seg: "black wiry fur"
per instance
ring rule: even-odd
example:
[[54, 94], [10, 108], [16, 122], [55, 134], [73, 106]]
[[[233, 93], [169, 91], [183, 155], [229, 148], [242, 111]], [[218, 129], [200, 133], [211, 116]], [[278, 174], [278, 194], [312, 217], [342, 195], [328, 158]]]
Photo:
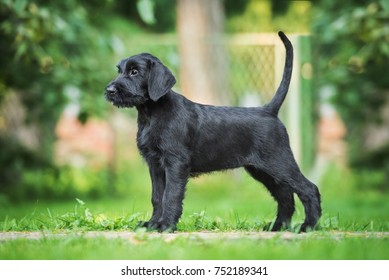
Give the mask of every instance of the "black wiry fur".
[[290, 148], [287, 131], [277, 116], [279, 109], [285, 98], [289, 85], [292, 71], [293, 57], [292, 45], [283, 33], [278, 32], [286, 48], [286, 59], [283, 77], [277, 92], [268, 105], [254, 108], [226, 107], [204, 105], [195, 103], [171, 90], [176, 81], [172, 74], [155, 56], [143, 53], [123, 60], [118, 64], [119, 76], [106, 87], [106, 99], [118, 107], [135, 107], [138, 111], [138, 126], [137, 141], [138, 147], [149, 168], [152, 184], [152, 197], [153, 213], [151, 219], [142, 225], [148, 228], [163, 231], [176, 229], [176, 225], [182, 213], [184, 195], [187, 182], [191, 176], [214, 171], [244, 167], [252, 177], [264, 184], [278, 203], [278, 211], [272, 230], [277, 231], [284, 226], [289, 226], [294, 210], [294, 194], [295, 192], [304, 205], [306, 216], [300, 230], [313, 229], [321, 215], [320, 195], [316, 186], [304, 177], [296, 163]]

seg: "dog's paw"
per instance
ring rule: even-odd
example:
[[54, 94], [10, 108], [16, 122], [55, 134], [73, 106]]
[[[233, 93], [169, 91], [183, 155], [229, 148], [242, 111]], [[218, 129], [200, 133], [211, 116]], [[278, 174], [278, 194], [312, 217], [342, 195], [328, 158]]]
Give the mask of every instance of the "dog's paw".
[[148, 229], [151, 230], [155, 230], [159, 232], [173, 232], [177, 229], [175, 224], [168, 223], [163, 221], [160, 221], [156, 222], [149, 222], [148, 225]]
[[314, 231], [316, 227], [306, 223], [303, 223], [300, 228], [299, 231], [299, 233], [305, 233]]
[[136, 230], [140, 228], [145, 228], [149, 231], [168, 232], [173, 232], [177, 229], [175, 224], [170, 223], [162, 221], [155, 221], [149, 220], [151, 221], [139, 221], [135, 229]]

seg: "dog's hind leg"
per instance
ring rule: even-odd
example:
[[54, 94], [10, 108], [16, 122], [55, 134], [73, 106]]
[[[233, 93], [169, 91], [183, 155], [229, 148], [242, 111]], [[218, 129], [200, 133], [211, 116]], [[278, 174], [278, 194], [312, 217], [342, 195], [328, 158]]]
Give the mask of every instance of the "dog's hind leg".
[[286, 185], [278, 183], [270, 176], [268, 174], [253, 166], [248, 166], [245, 168], [252, 177], [257, 180], [264, 184], [274, 198], [278, 204], [277, 216], [275, 221], [271, 229], [273, 231], [279, 231], [283, 227], [287, 228], [290, 227], [291, 219], [295, 209], [294, 204], [294, 200], [293, 191]]
[[316, 185], [311, 182], [307, 179], [300, 173], [299, 179], [292, 181], [291, 185], [294, 191], [302, 202], [304, 206], [305, 214], [305, 219], [300, 229], [301, 232], [305, 232], [309, 230], [313, 230], [315, 227], [321, 215], [321, 205], [320, 207], [321, 200], [319, 191]]
[[314, 229], [321, 215], [320, 194], [317, 186], [304, 177], [297, 165], [290, 150], [287, 149], [282, 151], [278, 150], [279, 154], [273, 154], [272, 159], [264, 168], [265, 168], [264, 172], [272, 178], [280, 185], [287, 186], [289, 190], [288, 192], [292, 191], [297, 194], [304, 207], [305, 215], [305, 219], [300, 229], [300, 231], [304, 232], [311, 229]]

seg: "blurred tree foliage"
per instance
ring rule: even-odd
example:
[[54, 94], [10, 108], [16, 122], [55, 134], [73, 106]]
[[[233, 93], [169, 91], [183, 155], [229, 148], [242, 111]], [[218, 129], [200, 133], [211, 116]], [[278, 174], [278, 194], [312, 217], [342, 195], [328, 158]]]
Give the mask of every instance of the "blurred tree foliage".
[[286, 32], [308, 32], [310, 24], [311, 18], [310, 14], [312, 5], [310, 1], [282, 1], [260, 0], [247, 0], [241, 1], [225, 0], [226, 9], [226, 13], [229, 17], [227, 24], [227, 30], [230, 32], [272, 32], [282, 30]]
[[[118, 26], [124, 33], [132, 30], [127, 23], [132, 14], [137, 14], [135, 21], [141, 18], [138, 14], [145, 15], [152, 13], [150, 5], [137, 6], [139, 1], [88, 0], [84, 1], [70, 0], [65, 1], [25, 0], [0, 0], [0, 109], [11, 94], [17, 95], [26, 113], [25, 122], [34, 125], [39, 135], [39, 147], [34, 150], [26, 148], [11, 132], [16, 127], [4, 127], [6, 115], [0, 116], [0, 142], [1, 146], [0, 165], [0, 193], [16, 194], [24, 175], [42, 169], [56, 176], [56, 168], [52, 163], [52, 149], [55, 138], [54, 130], [58, 119], [69, 101], [80, 104], [79, 119], [85, 122], [90, 115], [97, 115], [106, 112], [106, 103], [103, 97], [104, 85], [111, 79], [114, 68], [105, 67], [113, 60], [118, 41], [113, 35]], [[127, 18], [117, 25], [118, 18]], [[69, 89], [73, 89], [73, 94], [69, 94]]]
[[[83, 1], [83, 5], [74, 0], [57, 2], [52, 1], [0, 0], [0, 26], [2, 62], [0, 68], [0, 81], [3, 87], [26, 91], [21, 97], [29, 111], [29, 118], [45, 124], [50, 119], [55, 121], [67, 102], [64, 89], [69, 85], [77, 87], [84, 93], [83, 97], [93, 94], [102, 92], [101, 86], [98, 82], [104, 73], [100, 59], [109, 57], [110, 47], [110, 42], [103, 37], [97, 24], [101, 25], [101, 21], [91, 24], [99, 11], [107, 8], [110, 1]], [[87, 109], [89, 110], [101, 111], [94, 104]], [[0, 97], [4, 98], [8, 91], [4, 91]]]
[[384, 0], [375, 1], [367, 0], [359, 0], [355, 1], [349, 0], [340, 1], [336, 0], [322, 0], [317, 2], [315, 14], [313, 21], [313, 32], [317, 48], [319, 79], [320, 85], [330, 85], [334, 89], [333, 101], [345, 122], [348, 129], [348, 141], [350, 145], [350, 161], [355, 166], [363, 168], [370, 168], [386, 172], [387, 179], [389, 179], [389, 143], [376, 149], [365, 146], [367, 128], [373, 125], [379, 125], [388, 121], [383, 119], [382, 107], [388, 105], [389, 85], [389, 2]]

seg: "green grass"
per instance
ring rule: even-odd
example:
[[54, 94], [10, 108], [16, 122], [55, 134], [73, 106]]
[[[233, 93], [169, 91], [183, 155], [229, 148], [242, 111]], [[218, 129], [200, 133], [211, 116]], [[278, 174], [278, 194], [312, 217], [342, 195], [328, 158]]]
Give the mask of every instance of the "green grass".
[[[61, 238], [44, 238], [40, 240], [28, 240], [24, 239], [0, 242], [0, 259], [389, 259], [389, 237], [377, 238], [371, 237], [361, 238], [353, 237], [335, 238], [331, 231], [385, 232], [389, 231], [389, 212], [388, 193], [368, 190], [360, 190], [350, 183], [349, 175], [333, 169], [320, 185], [323, 201], [323, 216], [316, 234], [292, 240], [284, 240], [276, 237], [269, 240], [253, 240], [246, 238], [235, 240], [203, 240], [180, 237], [167, 243], [163, 238], [148, 238], [147, 232], [137, 244], [121, 239], [87, 238], [72, 234], [88, 231], [133, 231], [138, 221], [148, 219], [151, 214], [150, 191], [148, 179], [129, 186], [128, 194], [117, 198], [72, 200], [59, 202], [47, 201], [26, 202], [16, 204], [0, 202], [0, 231], [23, 231], [68, 232], [69, 236]], [[187, 232], [207, 230], [219, 232], [240, 231], [265, 231], [274, 218], [276, 205], [265, 189], [243, 173], [230, 172], [195, 179], [190, 182], [186, 196], [183, 215], [178, 226], [178, 232]], [[304, 217], [303, 208], [298, 201], [293, 221], [294, 228], [298, 228]]]
[[[95, 200], [84, 199], [84, 201], [76, 199], [68, 201], [40, 201], [15, 204], [6, 203], [0, 206], [0, 231], [53, 230], [133, 230], [138, 221], [148, 219], [151, 215], [150, 186], [139, 186], [129, 190], [128, 196]], [[189, 184], [187, 194], [185, 199], [183, 216], [178, 226], [178, 231], [217, 230], [221, 231], [236, 230], [264, 230], [274, 218], [276, 210], [276, 204], [264, 188], [250, 179], [247, 175], [227, 173], [197, 179]], [[365, 231], [389, 231], [389, 194], [372, 191], [349, 191], [342, 189], [338, 192], [323, 187], [322, 194], [323, 217], [320, 221], [320, 230]], [[304, 220], [304, 212], [301, 203], [296, 198], [296, 212], [293, 218], [293, 223], [296, 228]]]
[[143, 239], [137, 244], [121, 239], [90, 238], [74, 237], [34, 240], [16, 240], [0, 243], [0, 259], [133, 259], [243, 259], [325, 259], [388, 259], [388, 240], [369, 238], [370, 239], [349, 238], [341, 240], [336, 240], [328, 236], [328, 238], [321, 239], [311, 238], [288, 241], [276, 238], [269, 240], [252, 240], [244, 238], [239, 240], [214, 240], [210, 241], [204, 240], [194, 240], [186, 238], [178, 238], [167, 243], [161, 239]]

